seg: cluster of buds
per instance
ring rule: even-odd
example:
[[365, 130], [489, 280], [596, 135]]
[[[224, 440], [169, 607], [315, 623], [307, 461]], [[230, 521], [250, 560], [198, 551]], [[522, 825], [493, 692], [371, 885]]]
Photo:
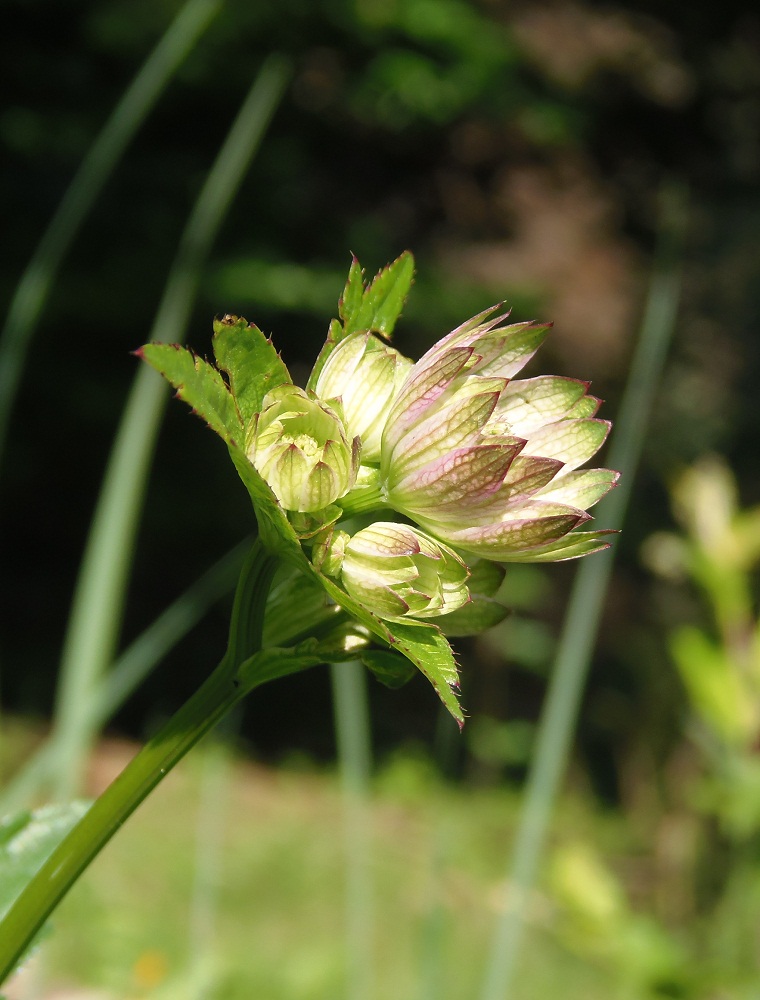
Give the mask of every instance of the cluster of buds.
[[[269, 393], [247, 429], [246, 453], [286, 511], [319, 518], [333, 504], [346, 516], [384, 511], [386, 517], [350, 535], [333, 527], [336, 516], [324, 517], [325, 528], [315, 541], [321, 568], [339, 578], [348, 592], [378, 616], [390, 620], [444, 616], [469, 602], [467, 559], [538, 562], [575, 558], [606, 547], [605, 531], [576, 532], [591, 516], [586, 511], [614, 485], [618, 473], [605, 469], [578, 470], [602, 447], [610, 422], [596, 418], [599, 401], [587, 393], [589, 384], [563, 377], [514, 378], [542, 344], [549, 327], [533, 323], [508, 324], [494, 308], [466, 322], [435, 345], [415, 364], [370, 332], [351, 333], [336, 344], [314, 380], [313, 392], [285, 384]], [[408, 519], [413, 525], [387, 520], [389, 510]]]

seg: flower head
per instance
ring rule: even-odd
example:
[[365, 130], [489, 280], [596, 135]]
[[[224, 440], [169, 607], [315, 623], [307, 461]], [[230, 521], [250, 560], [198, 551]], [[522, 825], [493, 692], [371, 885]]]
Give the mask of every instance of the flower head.
[[[438, 342], [414, 365], [387, 345], [413, 282], [413, 259], [407, 251], [365, 284], [360, 264], [355, 260], [306, 390], [297, 388], [272, 342], [254, 325], [231, 315], [213, 324], [216, 367], [173, 344], [146, 344], [141, 353], [224, 441], [253, 503], [266, 556], [287, 561], [297, 577], [324, 591], [315, 604], [314, 642], [279, 650], [288, 671], [313, 658], [336, 659], [375, 640], [392, 651], [391, 657], [365, 649], [365, 664], [394, 685], [407, 676], [397, 663], [401, 654], [426, 674], [453, 715], [463, 721], [456, 697], [457, 668], [443, 633], [469, 636], [502, 620], [505, 613], [497, 594], [504, 562], [568, 559], [605, 547], [604, 532], [575, 531], [589, 516], [586, 511], [614, 484], [618, 474], [605, 469], [579, 469], [602, 445], [610, 425], [596, 418], [597, 400], [587, 394], [587, 384], [566, 378], [515, 378], [543, 341], [549, 327], [533, 323], [511, 324], [494, 308], [472, 318]], [[351, 535], [344, 528], [358, 518], [386, 517]], [[276, 642], [281, 623], [266, 637]], [[301, 638], [302, 622], [289, 639]], [[394, 522], [394, 513], [413, 524]]]
[[359, 435], [362, 443], [362, 463], [379, 462], [381, 435], [386, 417], [396, 393], [412, 366], [411, 361], [373, 335], [365, 332], [351, 335], [340, 342], [330, 355], [317, 380], [314, 392], [324, 400], [340, 399], [347, 430], [350, 435]]
[[465, 323], [438, 343], [411, 369], [388, 414], [382, 437], [380, 475], [388, 502], [432, 534], [465, 552], [499, 561], [537, 561], [570, 558], [605, 546], [598, 533], [568, 534], [589, 518], [586, 509], [601, 498], [617, 480], [617, 473], [603, 469], [574, 471], [602, 446], [610, 424], [594, 417], [600, 401], [586, 394], [587, 384], [560, 377], [512, 380], [539, 347], [549, 327], [531, 323], [503, 325], [504, 316], [488, 311]]
[[358, 437], [349, 442], [340, 413], [293, 384], [284, 384], [267, 393], [263, 400], [262, 409], [252, 420], [246, 433], [246, 455], [269, 485], [285, 511], [311, 512], [323, 509], [347, 492], [356, 478], [360, 443]]
[[470, 599], [466, 581], [470, 573], [463, 561], [447, 546], [429, 537], [421, 531], [408, 525], [390, 522], [376, 522], [350, 538], [341, 532], [332, 551], [338, 553], [343, 584], [350, 594], [381, 617], [392, 620], [406, 618], [429, 618], [447, 614], [466, 604]]

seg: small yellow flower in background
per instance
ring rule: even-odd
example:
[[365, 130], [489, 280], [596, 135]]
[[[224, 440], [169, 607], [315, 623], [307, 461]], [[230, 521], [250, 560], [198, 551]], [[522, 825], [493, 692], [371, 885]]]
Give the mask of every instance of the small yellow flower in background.
[[166, 979], [169, 969], [168, 957], [158, 949], [148, 949], [140, 954], [134, 964], [132, 972], [135, 985], [142, 990], [149, 990], [158, 986]]

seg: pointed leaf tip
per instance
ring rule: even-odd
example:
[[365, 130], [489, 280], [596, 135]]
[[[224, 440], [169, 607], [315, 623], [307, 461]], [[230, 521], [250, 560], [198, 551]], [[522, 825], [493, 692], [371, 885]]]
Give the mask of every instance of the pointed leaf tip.
[[364, 273], [356, 256], [352, 254], [352, 259], [345, 287], [339, 299], [339, 317], [343, 322], [347, 332], [355, 315], [359, 312], [364, 292], [363, 277]]
[[410, 251], [404, 251], [396, 260], [379, 271], [371, 283], [364, 291], [359, 312], [350, 320], [350, 332], [369, 330], [390, 337], [403, 308], [414, 278], [414, 258]]
[[143, 360], [157, 370], [177, 391], [177, 395], [205, 420], [213, 430], [228, 442], [241, 439], [242, 433], [241, 421], [233, 397], [219, 372], [205, 361], [179, 345], [155, 343], [145, 345], [141, 348]]
[[264, 398], [269, 391], [291, 381], [289, 372], [272, 343], [255, 324], [248, 324], [245, 319], [230, 317], [234, 322], [227, 323], [214, 321], [213, 349], [218, 366], [229, 378], [230, 388], [244, 425], [248, 424], [252, 417], [261, 410]]

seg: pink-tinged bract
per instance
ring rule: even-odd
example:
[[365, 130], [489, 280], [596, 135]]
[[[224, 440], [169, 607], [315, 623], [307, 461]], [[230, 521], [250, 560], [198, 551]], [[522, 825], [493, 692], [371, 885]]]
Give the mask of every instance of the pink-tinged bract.
[[590, 516], [586, 511], [614, 485], [619, 474], [607, 469], [577, 470], [603, 445], [611, 424], [595, 417], [600, 401], [587, 394], [588, 384], [573, 379], [549, 376], [520, 380], [513, 378], [537, 351], [549, 328], [535, 323], [504, 324], [505, 316], [492, 309], [470, 320], [435, 345], [410, 371], [389, 411], [382, 437], [380, 475], [387, 503], [433, 535], [465, 553], [497, 561], [544, 561], [574, 558], [607, 546], [606, 532], [575, 532]]

